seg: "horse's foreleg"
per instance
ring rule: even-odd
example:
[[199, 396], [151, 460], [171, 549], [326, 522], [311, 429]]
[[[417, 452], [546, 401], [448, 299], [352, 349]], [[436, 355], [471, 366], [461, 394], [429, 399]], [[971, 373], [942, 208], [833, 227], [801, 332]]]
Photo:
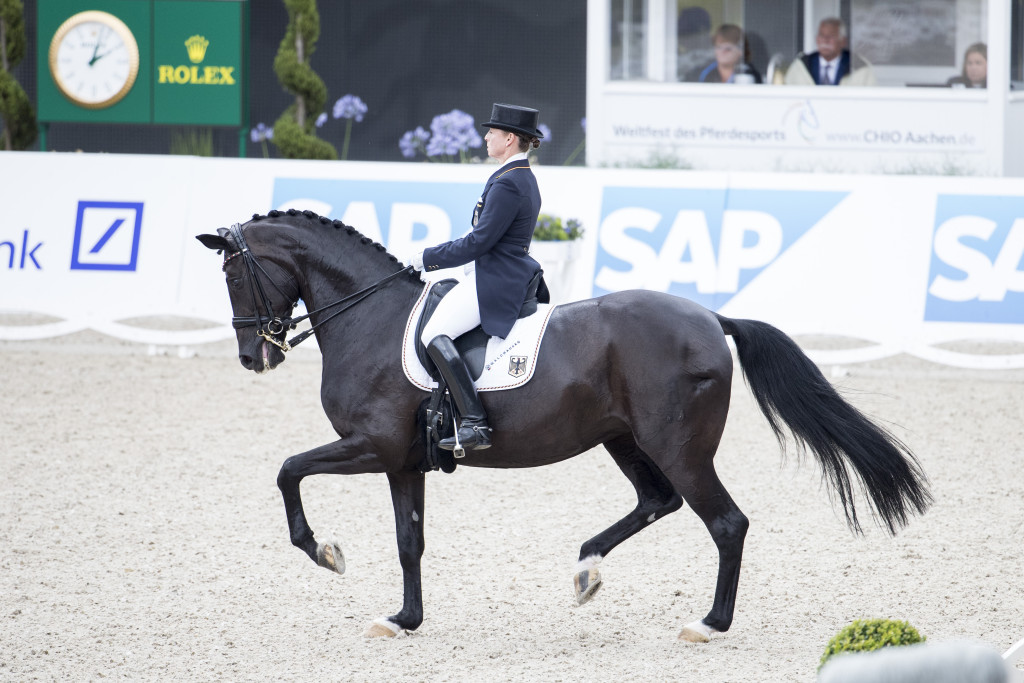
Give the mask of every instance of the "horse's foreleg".
[[637, 445], [631, 434], [606, 442], [605, 446], [615, 462], [635, 488], [638, 500], [636, 507], [623, 518], [582, 545], [574, 578], [577, 604], [581, 605], [589, 601], [603, 583], [597, 566], [612, 549], [655, 521], [679, 509], [682, 504], [682, 499], [665, 476]]
[[401, 471], [388, 474], [394, 508], [399, 556], [404, 578], [404, 601], [401, 611], [392, 616], [373, 622], [364, 635], [371, 636], [394, 636], [403, 630], [414, 630], [422, 623], [423, 615], [420, 563], [424, 548], [424, 474], [414, 471]]
[[385, 471], [384, 462], [376, 455], [368, 452], [367, 444], [354, 437], [349, 437], [288, 458], [281, 467], [277, 481], [284, 500], [291, 541], [295, 546], [302, 549], [316, 564], [340, 573], [344, 572], [344, 561], [337, 543], [318, 544], [304, 514], [300, 491], [301, 480], [307, 476], [318, 474], [359, 474]]

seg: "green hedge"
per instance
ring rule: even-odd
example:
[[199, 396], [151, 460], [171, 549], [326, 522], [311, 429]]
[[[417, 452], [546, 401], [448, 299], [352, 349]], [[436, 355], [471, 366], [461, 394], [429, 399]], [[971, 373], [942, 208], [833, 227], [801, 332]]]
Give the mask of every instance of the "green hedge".
[[846, 652], [863, 652], [876, 650], [883, 647], [907, 645], [926, 641], [909, 622], [883, 619], [871, 619], [869, 620], [856, 620], [839, 631], [828, 643], [819, 664], [819, 670], [832, 656]]

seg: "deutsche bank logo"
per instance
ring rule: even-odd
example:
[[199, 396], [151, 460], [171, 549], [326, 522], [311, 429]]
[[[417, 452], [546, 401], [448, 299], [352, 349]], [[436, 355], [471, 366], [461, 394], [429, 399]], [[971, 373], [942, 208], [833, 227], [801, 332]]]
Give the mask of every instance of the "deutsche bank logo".
[[961, 195], [941, 195], [937, 198], [935, 224], [925, 315], [925, 321], [1007, 323], [1024, 324], [1024, 197]]
[[724, 188], [700, 189], [608, 187], [604, 190], [593, 293], [596, 297], [609, 292], [637, 288], [665, 292], [690, 299], [717, 311], [826, 215], [846, 196], [847, 192], [807, 191], [745, 190]]
[[71, 264], [71, 270], [98, 270], [131, 271], [136, 270], [142, 219], [143, 203], [90, 201], [79, 201], [78, 205]]

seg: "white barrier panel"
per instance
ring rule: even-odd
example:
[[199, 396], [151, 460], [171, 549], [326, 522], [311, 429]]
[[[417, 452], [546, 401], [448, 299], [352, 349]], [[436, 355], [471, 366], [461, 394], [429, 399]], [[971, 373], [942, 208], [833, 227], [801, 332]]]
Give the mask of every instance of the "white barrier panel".
[[[558, 273], [556, 302], [640, 287], [685, 296], [726, 315], [767, 320], [791, 334], [833, 335], [864, 340], [859, 348], [815, 353], [818, 362], [852, 363], [903, 353], [956, 366], [988, 368], [1024, 367], [1024, 354], [997, 356], [955, 352], [940, 346], [950, 341], [979, 340], [1024, 341], [1024, 185], [1013, 179], [833, 176], [538, 167], [545, 213], [582, 220], [586, 233], [575, 260], [567, 266], [545, 263], [548, 273]], [[0, 193], [7, 216], [0, 226], [0, 312], [47, 314], [60, 322], [0, 326], [0, 339], [39, 339], [89, 328], [141, 343], [198, 344], [232, 336], [229, 307], [218, 259], [193, 238], [274, 208], [303, 208], [348, 222], [401, 258], [468, 231], [471, 211], [492, 167], [475, 165], [331, 162], [69, 154], [6, 153], [0, 157]], [[160, 331], [124, 323], [126, 319], [162, 315], [196, 318], [213, 325], [200, 330]]]

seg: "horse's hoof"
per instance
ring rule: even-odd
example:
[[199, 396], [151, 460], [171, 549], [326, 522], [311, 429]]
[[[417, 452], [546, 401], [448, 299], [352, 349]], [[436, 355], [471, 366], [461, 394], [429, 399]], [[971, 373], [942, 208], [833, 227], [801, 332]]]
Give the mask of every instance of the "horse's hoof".
[[684, 626], [678, 637], [679, 640], [688, 642], [699, 643], [705, 643], [710, 641], [712, 633], [717, 632], [705, 624], [701, 621], [696, 621]]
[[339, 544], [334, 539], [325, 543], [319, 543], [317, 549], [317, 564], [322, 567], [326, 568], [340, 574], [344, 574], [346, 566], [344, 556]]
[[578, 572], [574, 578], [577, 606], [582, 605], [591, 600], [601, 587], [603, 583], [600, 573], [596, 567], [592, 567]]
[[389, 638], [394, 637], [402, 633], [403, 629], [387, 619], [382, 618], [374, 621], [363, 631], [363, 636], [367, 638]]

